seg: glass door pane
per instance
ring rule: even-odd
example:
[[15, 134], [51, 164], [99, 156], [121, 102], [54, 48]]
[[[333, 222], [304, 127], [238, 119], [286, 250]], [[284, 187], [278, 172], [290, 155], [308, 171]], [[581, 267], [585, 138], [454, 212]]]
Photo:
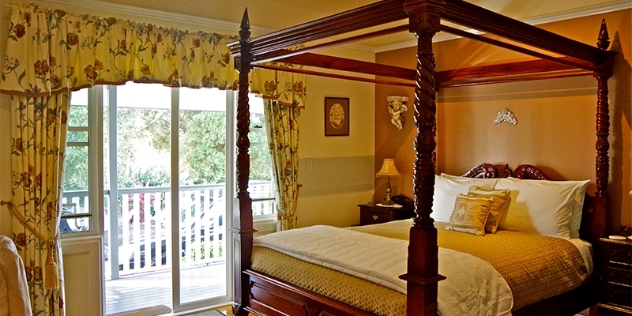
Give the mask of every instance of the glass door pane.
[[179, 214], [180, 245], [179, 300], [180, 304], [195, 304], [215, 299], [224, 302], [227, 296], [226, 275], [226, 190], [226, 92], [215, 89], [193, 89], [183, 88], [178, 90], [179, 98], [179, 190], [180, 205]]
[[133, 310], [160, 307], [162, 312], [172, 309], [170, 234], [171, 228], [171, 189], [170, 128], [171, 116], [170, 89], [161, 85], [129, 83], [125, 86], [109, 87], [112, 89], [109, 116], [114, 123], [110, 124], [116, 132], [111, 138], [113, 150], [111, 168], [112, 179], [109, 190], [116, 199], [112, 204], [111, 218], [108, 234], [110, 252], [116, 251], [117, 262], [110, 260], [110, 279], [106, 281], [107, 305], [106, 310], [108, 314]]

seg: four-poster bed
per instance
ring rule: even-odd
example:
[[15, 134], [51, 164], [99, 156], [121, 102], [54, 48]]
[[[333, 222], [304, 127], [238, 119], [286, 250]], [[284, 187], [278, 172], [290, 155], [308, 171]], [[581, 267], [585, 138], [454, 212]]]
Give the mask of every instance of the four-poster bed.
[[[609, 119], [607, 79], [611, 76], [615, 52], [607, 51], [609, 41], [606, 26], [602, 24], [596, 48], [503, 16], [460, 0], [385, 0], [328, 17], [251, 39], [249, 22], [246, 10], [240, 32], [240, 41], [229, 45], [236, 62], [236, 69], [240, 71], [238, 97], [237, 132], [238, 205], [235, 209], [233, 236], [235, 251], [234, 281], [235, 279], [235, 315], [245, 315], [249, 312], [280, 315], [299, 313], [307, 315], [369, 315], [370, 313], [328, 297], [306, 290], [253, 270], [251, 264], [253, 244], [252, 201], [247, 190], [249, 173], [248, 136], [249, 119], [248, 96], [248, 73], [252, 67], [277, 69], [263, 62], [274, 61], [388, 77], [393, 79], [371, 79], [314, 71], [283, 69], [317, 75], [387, 84], [410, 86], [415, 88], [414, 108], [417, 133], [414, 143], [416, 158], [413, 174], [415, 216], [409, 235], [407, 272], [400, 278], [406, 281], [406, 315], [437, 315], [437, 283], [446, 278], [438, 273], [438, 261], [437, 230], [431, 218], [436, 170], [434, 156], [435, 144], [435, 92], [438, 87], [445, 87], [584, 75], [593, 74], [598, 82], [596, 131], [596, 194], [585, 203], [582, 221], [582, 238], [597, 245], [596, 241], [605, 235], [609, 198], [607, 189], [609, 169], [608, 148]], [[439, 72], [435, 73], [432, 46], [433, 36], [441, 30], [531, 55], [538, 60]], [[417, 37], [417, 66], [414, 70], [326, 56], [310, 53], [316, 49], [400, 31], [405, 28]], [[513, 314], [526, 315], [542, 311], [562, 315], [574, 313], [579, 308], [586, 308], [594, 298], [595, 278], [591, 278], [576, 289], [524, 307]], [[292, 50], [288, 48], [362, 29], [408, 18], [408, 25], [389, 29]], [[441, 24], [442, 19], [535, 48], [528, 48], [461, 31]], [[527, 178], [546, 178], [536, 169], [529, 166], [518, 169]], [[543, 54], [539, 50], [551, 51], [555, 56]], [[594, 248], [596, 262], [599, 257], [598, 249]], [[501, 174], [508, 175], [506, 169]]]

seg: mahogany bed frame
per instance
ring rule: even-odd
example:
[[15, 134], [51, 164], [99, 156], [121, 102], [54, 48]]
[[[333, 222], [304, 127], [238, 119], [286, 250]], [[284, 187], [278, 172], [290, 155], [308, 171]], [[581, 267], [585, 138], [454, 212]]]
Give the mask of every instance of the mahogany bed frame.
[[[602, 22], [596, 48], [501, 15], [461, 0], [383, 0], [351, 10], [251, 39], [249, 18], [246, 10], [241, 24], [239, 41], [229, 44], [239, 75], [237, 122], [237, 204], [233, 212], [234, 280], [234, 314], [243, 316], [249, 313], [272, 315], [371, 315], [365, 311], [280, 281], [250, 269], [253, 240], [252, 200], [248, 191], [249, 165], [249, 132], [248, 75], [252, 67], [280, 69], [263, 63], [274, 61], [381, 76], [378, 80], [316, 71], [281, 69], [316, 75], [386, 84], [410, 86], [415, 87], [414, 114], [417, 131], [414, 147], [416, 154], [413, 175], [415, 215], [410, 233], [407, 273], [400, 277], [407, 281], [407, 315], [437, 315], [437, 285], [444, 277], [438, 274], [437, 231], [430, 216], [433, 199], [435, 167], [434, 152], [436, 146], [435, 137], [436, 88], [574, 76], [592, 75], [597, 79], [596, 152], [596, 192], [587, 205], [582, 222], [582, 237], [597, 246], [597, 240], [606, 235], [606, 220], [609, 209], [608, 179], [609, 175], [609, 113], [607, 80], [611, 77], [616, 52], [607, 50], [610, 44], [606, 24]], [[440, 30], [523, 53], [538, 58], [530, 61], [435, 72], [432, 38]], [[417, 69], [408, 69], [310, 53], [317, 49], [407, 30], [417, 37]], [[577, 289], [521, 309], [515, 315], [571, 315], [591, 305], [595, 298], [596, 277]], [[292, 50], [287, 48], [407, 18], [409, 24]], [[477, 35], [442, 25], [442, 19], [526, 45], [530, 48]], [[563, 57], [548, 55], [534, 49], [544, 50]], [[595, 249], [596, 263], [599, 256], [599, 249]]]

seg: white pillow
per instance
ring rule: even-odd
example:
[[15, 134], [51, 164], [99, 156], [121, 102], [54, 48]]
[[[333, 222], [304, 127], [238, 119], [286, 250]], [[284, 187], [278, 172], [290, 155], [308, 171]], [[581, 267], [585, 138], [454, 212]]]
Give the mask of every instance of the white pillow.
[[583, 207], [586, 193], [586, 189], [590, 180], [585, 180], [583, 181], [565, 181], [568, 182], [575, 183], [577, 186], [575, 193], [574, 203], [571, 216], [570, 225], [569, 223], [570, 237], [573, 238], [580, 238], [579, 232], [583, 213]]
[[499, 225], [499, 229], [513, 230], [527, 232], [538, 233], [542, 235], [564, 238], [579, 236], [579, 226], [581, 219], [581, 210], [586, 187], [588, 181], [560, 181], [538, 180], [525, 180], [513, 178], [498, 179], [495, 189], [509, 189], [511, 199], [508, 210], [501, 218]]
[[433, 203], [431, 217], [436, 221], [445, 222], [449, 222], [450, 217], [454, 208], [456, 197], [460, 194], [467, 195], [470, 186], [474, 185], [489, 190], [493, 189], [497, 179], [486, 179], [462, 177], [441, 174], [443, 175], [439, 176], [435, 175], [435, 181]]
[[477, 186], [481, 189], [488, 190], [493, 190], [496, 183], [497, 183], [498, 178], [475, 178], [467, 177], [452, 175], [444, 173], [441, 173], [440, 177], [463, 183], [468, 183], [468, 184]]

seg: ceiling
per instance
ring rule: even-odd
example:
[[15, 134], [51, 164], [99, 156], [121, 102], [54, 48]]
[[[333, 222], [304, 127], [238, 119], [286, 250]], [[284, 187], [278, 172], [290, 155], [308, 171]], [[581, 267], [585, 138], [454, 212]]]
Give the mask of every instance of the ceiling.
[[[372, 3], [377, 0], [229, 0], [189, 0], [183, 1], [161, 0], [56, 0], [60, 2], [91, 3], [137, 8], [142, 10], [157, 11], [167, 14], [193, 17], [238, 24], [242, 17], [245, 8], [247, 8], [254, 35], [268, 32], [292, 26]], [[563, 18], [571, 13], [578, 12], [585, 15], [598, 13], [605, 8], [632, 6], [631, 0], [575, 0], [571, 1], [563, 0], [469, 0], [469, 2], [504, 15], [533, 24], [552, 18]], [[412, 35], [406, 34], [360, 42], [361, 44], [375, 47], [392, 45], [396, 43], [412, 39]]]

